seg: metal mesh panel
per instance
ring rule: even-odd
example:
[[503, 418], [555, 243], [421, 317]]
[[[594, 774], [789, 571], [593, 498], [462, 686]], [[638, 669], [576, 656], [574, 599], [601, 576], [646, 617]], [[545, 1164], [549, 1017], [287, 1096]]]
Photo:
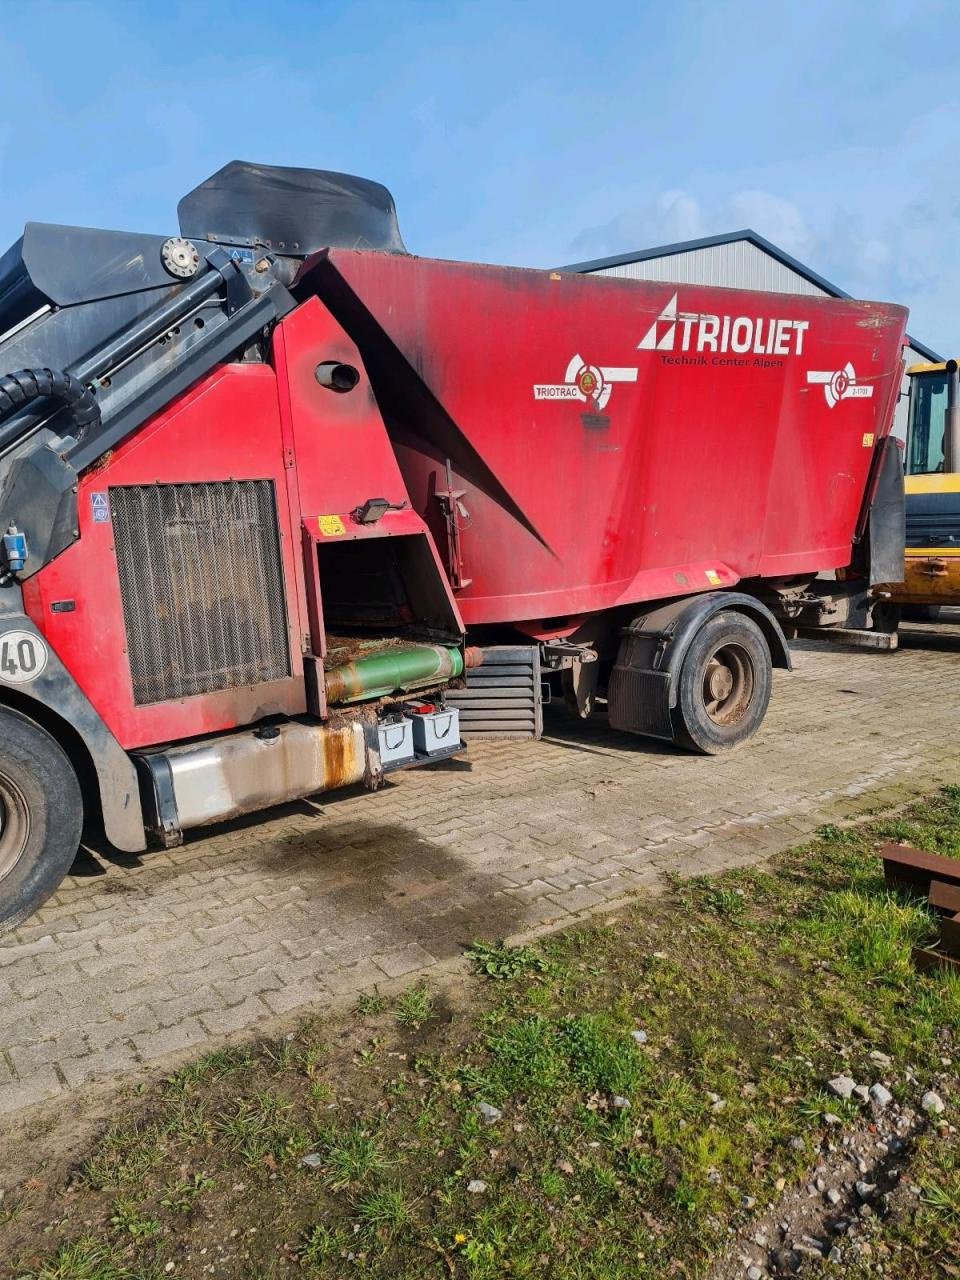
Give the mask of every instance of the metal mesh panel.
[[229, 482], [113, 487], [109, 490], [135, 704], [143, 705], [279, 679], [291, 674], [274, 489], [272, 481], [233, 481]]

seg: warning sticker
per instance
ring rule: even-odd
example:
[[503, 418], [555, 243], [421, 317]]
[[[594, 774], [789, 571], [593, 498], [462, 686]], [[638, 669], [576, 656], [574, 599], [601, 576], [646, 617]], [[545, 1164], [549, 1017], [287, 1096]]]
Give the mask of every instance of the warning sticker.
[[321, 534], [328, 536], [338, 536], [345, 533], [345, 527], [339, 515], [322, 515], [318, 517], [318, 524]]
[[99, 523], [110, 523], [110, 511], [109, 507], [108, 496], [106, 492], [90, 492], [92, 515], [94, 522]]
[[874, 433], [867, 432], [862, 434], [862, 443], [863, 447], [871, 447], [874, 443]]
[[720, 574], [714, 569], [705, 569], [705, 575], [710, 583], [715, 586], [718, 586], [722, 584], [722, 579]]

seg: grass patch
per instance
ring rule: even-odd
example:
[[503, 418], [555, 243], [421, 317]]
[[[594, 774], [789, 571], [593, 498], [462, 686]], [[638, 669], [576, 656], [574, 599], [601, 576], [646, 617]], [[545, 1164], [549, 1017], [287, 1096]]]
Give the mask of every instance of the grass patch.
[[434, 998], [421, 983], [402, 993], [396, 1003], [395, 1016], [397, 1024], [402, 1028], [418, 1029], [432, 1017], [434, 1012]]
[[54, 1257], [35, 1271], [27, 1273], [27, 1280], [135, 1280], [144, 1273], [135, 1272], [118, 1260], [113, 1250], [107, 1245], [86, 1235], [73, 1243], [67, 1244], [58, 1249]]
[[318, 1148], [324, 1158], [324, 1167], [327, 1181], [334, 1190], [341, 1190], [363, 1184], [372, 1174], [383, 1172], [389, 1165], [382, 1152], [377, 1136], [364, 1128], [357, 1122], [344, 1129], [333, 1130], [323, 1136]]
[[944, 1126], [930, 1125], [901, 1181], [905, 1199], [869, 1225], [874, 1262], [845, 1261], [846, 1276], [875, 1277], [877, 1259], [900, 1280], [925, 1280], [954, 1264], [960, 1242], [960, 1159], [954, 1134], [960, 1028], [960, 981], [948, 974], [917, 974], [910, 948], [935, 936], [936, 924], [923, 903], [885, 891], [876, 850], [882, 839], [905, 839], [934, 852], [960, 857], [960, 788], [950, 788], [895, 820], [820, 829], [815, 840], [766, 867], [676, 883], [671, 894], [618, 911], [616, 923], [574, 928], [524, 947], [478, 941], [468, 952], [475, 976], [441, 1002], [420, 983], [389, 1003], [376, 992], [358, 999], [353, 1015], [326, 1027], [307, 1022], [285, 1037], [205, 1055], [138, 1099], [87, 1155], [73, 1190], [44, 1193], [26, 1186], [7, 1193], [0, 1225], [0, 1255], [29, 1280], [148, 1280], [168, 1273], [199, 1280], [210, 1263], [217, 1274], [271, 1280], [290, 1274], [399, 1280], [633, 1280], [706, 1275], [746, 1219], [742, 1204], [772, 1205], [782, 1189], [807, 1182], [820, 1141], [864, 1122], [864, 1111], [824, 1090], [837, 1071], [872, 1080], [871, 1050], [889, 1055], [884, 1076], [914, 1106], [925, 1082], [935, 1080], [948, 1105]]

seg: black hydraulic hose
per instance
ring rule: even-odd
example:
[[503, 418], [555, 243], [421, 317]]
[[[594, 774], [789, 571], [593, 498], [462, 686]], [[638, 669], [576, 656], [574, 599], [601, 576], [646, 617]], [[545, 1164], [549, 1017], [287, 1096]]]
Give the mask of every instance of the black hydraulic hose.
[[44, 368], [23, 370], [0, 377], [0, 423], [38, 398], [59, 400], [70, 412], [76, 437], [80, 440], [90, 428], [96, 428], [100, 421], [100, 407], [93, 391], [77, 378], [66, 372]]

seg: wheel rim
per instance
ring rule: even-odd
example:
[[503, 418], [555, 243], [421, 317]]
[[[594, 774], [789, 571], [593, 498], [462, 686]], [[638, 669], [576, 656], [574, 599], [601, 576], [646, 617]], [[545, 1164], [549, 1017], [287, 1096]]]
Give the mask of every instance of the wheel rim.
[[17, 784], [0, 773], [0, 881], [10, 874], [16, 866], [24, 852], [30, 831], [30, 816], [25, 797]]
[[754, 670], [750, 656], [743, 646], [731, 643], [719, 646], [708, 659], [704, 669], [702, 692], [705, 711], [712, 721], [719, 726], [727, 727], [741, 720], [749, 707], [754, 687]]

